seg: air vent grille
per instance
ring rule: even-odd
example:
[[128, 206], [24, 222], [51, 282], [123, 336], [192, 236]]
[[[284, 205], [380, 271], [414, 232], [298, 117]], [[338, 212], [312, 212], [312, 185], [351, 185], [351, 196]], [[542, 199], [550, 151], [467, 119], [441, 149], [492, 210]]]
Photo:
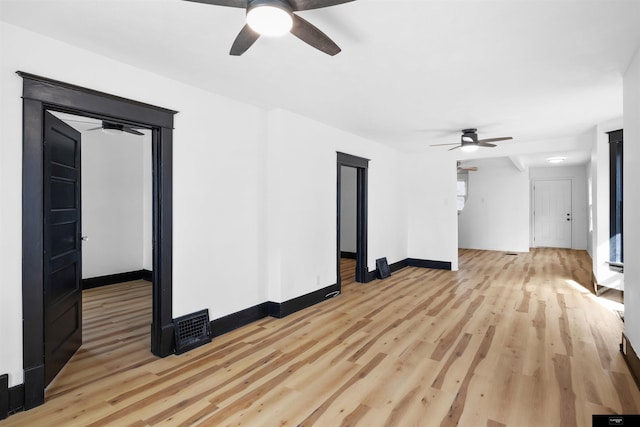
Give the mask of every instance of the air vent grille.
[[208, 309], [197, 312], [174, 319], [174, 326], [176, 354], [181, 354], [195, 348], [210, 342], [212, 334], [209, 318]]

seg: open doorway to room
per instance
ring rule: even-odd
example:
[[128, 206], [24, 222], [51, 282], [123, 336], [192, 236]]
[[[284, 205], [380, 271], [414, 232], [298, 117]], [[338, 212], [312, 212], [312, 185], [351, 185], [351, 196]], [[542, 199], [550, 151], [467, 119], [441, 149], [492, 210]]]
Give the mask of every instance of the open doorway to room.
[[356, 264], [357, 254], [357, 169], [349, 166], [341, 166], [340, 217], [340, 257], [341, 279], [350, 282], [355, 281]]
[[[151, 356], [149, 328], [152, 320], [152, 187], [151, 130], [143, 128], [132, 128], [115, 122], [58, 112], [48, 112], [80, 133], [80, 181], [81, 264], [82, 302], [81, 306], [82, 326], [82, 345], [58, 375], [54, 370], [55, 379], [47, 387], [47, 396], [62, 393], [146, 360]], [[46, 375], [46, 384], [51, 379]]]
[[[354, 276], [355, 282], [364, 283], [374, 279], [369, 273], [367, 266], [368, 200], [368, 164], [369, 160], [348, 154], [337, 152], [337, 242], [336, 248], [337, 256], [337, 285], [341, 286], [343, 272], [340, 265], [344, 264], [346, 276], [350, 276], [349, 270], [352, 271], [353, 259], [355, 259], [355, 269]], [[346, 205], [343, 210], [343, 199]], [[345, 243], [341, 243], [344, 237]], [[343, 254], [345, 262], [343, 263]]]
[[[152, 204], [152, 301], [150, 335], [150, 348], [153, 355], [163, 357], [173, 353], [172, 286], [172, 132], [174, 111], [18, 71], [23, 80], [23, 147], [22, 248], [23, 268], [22, 272], [24, 397], [24, 409], [30, 409], [43, 403], [45, 387], [52, 374], [47, 365], [53, 360], [60, 368], [73, 355], [82, 335], [81, 310], [81, 240], [80, 171], [81, 133], [48, 112], [57, 111], [147, 129], [151, 136]], [[45, 344], [51, 337], [60, 339], [59, 349], [64, 350], [52, 357], [46, 357]], [[48, 316], [64, 325], [68, 328], [47, 334], [46, 320]], [[55, 295], [45, 293], [53, 282], [58, 284]], [[57, 310], [47, 312], [45, 304]]]

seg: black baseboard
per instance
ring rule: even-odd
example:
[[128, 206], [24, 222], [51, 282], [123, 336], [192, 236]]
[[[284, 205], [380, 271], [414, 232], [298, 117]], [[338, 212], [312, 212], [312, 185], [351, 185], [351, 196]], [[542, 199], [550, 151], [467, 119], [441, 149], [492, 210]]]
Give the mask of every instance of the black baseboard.
[[438, 261], [417, 259], [413, 258], [407, 258], [407, 262], [408, 266], [413, 267], [425, 268], [447, 270], [451, 270], [452, 267], [451, 262]]
[[339, 287], [335, 284], [287, 301], [279, 303], [269, 301], [211, 321], [212, 337], [216, 337], [244, 326], [269, 316], [277, 318], [282, 318], [316, 304], [339, 294]]
[[45, 377], [44, 364], [36, 365], [24, 370], [24, 391], [23, 393], [24, 409], [27, 410], [34, 408], [43, 404], [45, 399], [44, 393], [45, 387], [44, 379]]
[[9, 397], [8, 414], [10, 415], [23, 410], [24, 408], [24, 385], [20, 384], [13, 387], [9, 388]]
[[103, 286], [130, 281], [139, 280], [143, 280], [152, 281], [152, 272], [148, 270], [142, 270], [134, 271], [102, 276], [84, 279], [82, 281], [82, 285], [83, 289], [90, 289]]
[[25, 406], [24, 402], [25, 400], [25, 391], [24, 384], [21, 384], [8, 388], [8, 374], [0, 375], [0, 420], [6, 419], [8, 416], [20, 411], [24, 410]]
[[269, 303], [266, 302], [261, 304], [257, 305], [223, 317], [210, 322], [212, 334], [212, 338], [219, 336], [266, 317], [268, 316], [268, 307]]
[[7, 418], [9, 413], [9, 397], [8, 378], [8, 374], [0, 375], [0, 420]]
[[377, 279], [377, 270], [373, 270], [375, 271], [367, 271], [365, 277], [364, 283], [368, 283], [373, 281]]
[[340, 257], [343, 258], [349, 259], [353, 259], [355, 260], [357, 255], [355, 252], [341, 251], [340, 253]]
[[[391, 273], [398, 271], [406, 267], [411, 267], [435, 269], [451, 270], [451, 262], [438, 261], [426, 260], [411, 258], [406, 258], [406, 259], [390, 264], [389, 266]], [[378, 278], [378, 274], [377, 270], [367, 272], [366, 280], [365, 284]]]
[[144, 269], [142, 270], [141, 271], [141, 279], [147, 281], [152, 282], [153, 278], [152, 279], [153, 275], [152, 271]]
[[301, 310], [338, 295], [341, 289], [335, 284], [304, 295], [284, 302], [279, 303], [269, 302], [268, 304], [270, 317], [282, 318]]
[[406, 259], [390, 264], [389, 266], [391, 273], [401, 270], [401, 269], [406, 267], [409, 266], [407, 259]]
[[620, 346], [620, 349], [628, 367], [636, 383], [636, 385], [640, 390], [640, 358], [625, 334], [623, 332], [622, 337], [622, 342]]

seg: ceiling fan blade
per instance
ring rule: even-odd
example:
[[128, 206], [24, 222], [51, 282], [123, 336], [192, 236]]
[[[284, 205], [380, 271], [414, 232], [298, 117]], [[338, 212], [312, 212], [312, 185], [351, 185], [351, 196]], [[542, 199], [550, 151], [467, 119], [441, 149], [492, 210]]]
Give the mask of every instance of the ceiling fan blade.
[[293, 14], [293, 25], [290, 32], [301, 40], [313, 47], [331, 56], [338, 54], [341, 50], [332, 40], [321, 31], [310, 23], [297, 15]]
[[92, 131], [102, 129], [102, 126], [98, 126], [100, 127], [96, 127], [88, 129], [86, 130], [88, 131]]
[[497, 145], [484, 142], [479, 141], [477, 145], [481, 147], [497, 147], [495, 146]]
[[458, 145], [458, 146], [452, 148], [447, 151], [450, 151], [455, 150], [460, 148], [461, 146], [462, 148], [462, 145]]
[[247, 0], [183, 0], [186, 1], [214, 5], [231, 7], [242, 8], [247, 8]]
[[143, 133], [130, 127], [124, 126], [123, 129], [124, 132], [129, 133], [135, 135], [139, 135], [141, 136], [145, 134]]
[[460, 143], [449, 143], [445, 144], [436, 144], [430, 145], [430, 147], [441, 146], [460, 145], [458, 144]]
[[478, 140], [479, 144], [481, 142], [495, 142], [500, 141], [511, 140], [514, 138], [510, 137], [497, 137], [499, 138], [494, 138], [484, 139]]
[[301, 11], [322, 8], [328, 7], [350, 2], [355, 0], [289, 0], [293, 11]]
[[257, 32], [253, 31], [246, 23], [236, 38], [232, 46], [230, 51], [230, 55], [236, 56], [240, 56], [250, 48], [260, 36]]

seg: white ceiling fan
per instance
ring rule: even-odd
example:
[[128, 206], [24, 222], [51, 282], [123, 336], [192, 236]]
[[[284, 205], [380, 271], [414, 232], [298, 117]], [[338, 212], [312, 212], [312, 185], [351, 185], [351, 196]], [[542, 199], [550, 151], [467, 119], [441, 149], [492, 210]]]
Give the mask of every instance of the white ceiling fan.
[[451, 151], [459, 148], [465, 152], [473, 152], [482, 147], [492, 148], [497, 146], [491, 143], [492, 142], [504, 141], [514, 139], [511, 137], [502, 137], [483, 139], [482, 140], [478, 139], [477, 129], [473, 128], [463, 129], [460, 143], [438, 144], [431, 145], [432, 147], [437, 146], [443, 146], [458, 145], [448, 150]]

